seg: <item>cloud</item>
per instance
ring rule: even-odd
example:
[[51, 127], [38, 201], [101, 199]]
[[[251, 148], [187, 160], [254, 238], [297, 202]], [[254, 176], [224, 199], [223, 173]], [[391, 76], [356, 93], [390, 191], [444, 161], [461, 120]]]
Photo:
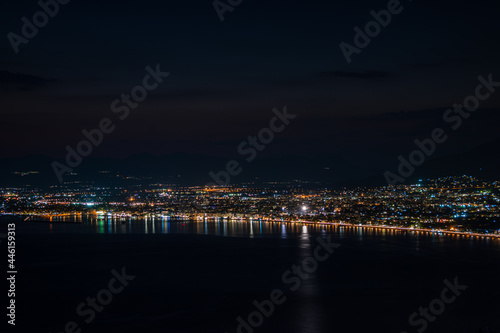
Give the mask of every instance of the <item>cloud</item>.
[[403, 110], [396, 112], [386, 112], [378, 116], [386, 119], [422, 119], [437, 118], [435, 117], [441, 118], [443, 113], [445, 112], [447, 108], [436, 108], [432, 109], [419, 110], [411, 111], [407, 111]]
[[389, 72], [369, 70], [365, 71], [328, 71], [320, 72], [318, 76], [321, 78], [346, 78], [367, 79], [373, 79], [384, 78], [389, 76]]
[[47, 79], [40, 77], [32, 75], [17, 73], [6, 71], [0, 71], [0, 90], [7, 91], [13, 91], [17, 90], [24, 91], [34, 90], [44, 86], [51, 82], [56, 82], [52, 79]]
[[456, 65], [473, 64], [482, 63], [479, 61], [471, 57], [465, 57], [463, 58], [456, 58], [444, 59], [436, 61], [424, 62], [419, 62], [410, 64], [410, 67], [415, 68], [430, 68], [443, 67], [451, 65]]

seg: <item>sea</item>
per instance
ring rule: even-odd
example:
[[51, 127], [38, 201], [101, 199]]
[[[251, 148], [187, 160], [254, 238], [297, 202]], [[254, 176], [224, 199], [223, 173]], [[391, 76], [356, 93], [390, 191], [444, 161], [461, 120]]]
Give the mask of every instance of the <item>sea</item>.
[[[500, 332], [500, 240], [496, 239], [401, 230], [376, 229], [363, 227], [264, 221], [260, 220], [153, 218], [122, 218], [87, 216], [67, 217], [45, 221], [24, 221], [24, 216], [0, 216], [0, 233], [6, 234], [9, 223], [15, 225], [15, 325], [8, 324], [9, 317], [3, 314], [8, 332], [200, 332], [240, 333], [277, 332], [303, 333], [358, 332], [408, 333], [417, 332]], [[8, 277], [7, 239], [0, 237], [4, 275]], [[4, 310], [7, 315], [9, 299], [5, 296]], [[11, 285], [5, 282], [4, 296]]]

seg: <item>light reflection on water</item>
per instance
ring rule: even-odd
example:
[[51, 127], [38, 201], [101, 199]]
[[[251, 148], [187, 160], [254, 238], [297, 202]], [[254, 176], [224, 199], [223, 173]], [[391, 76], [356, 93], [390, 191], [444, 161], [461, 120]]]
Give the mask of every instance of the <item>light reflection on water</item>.
[[417, 249], [420, 240], [429, 240], [435, 243], [454, 241], [468, 242], [472, 246], [478, 242], [500, 246], [500, 239], [463, 235], [450, 235], [414, 230], [398, 230], [384, 229], [356, 226], [296, 223], [281, 221], [272, 222], [259, 219], [237, 220], [219, 218], [215, 219], [201, 219], [195, 220], [164, 217], [155, 217], [139, 218], [121, 217], [86, 215], [76, 215], [74, 216], [54, 217], [50, 222], [23, 222], [24, 218], [20, 216], [0, 216], [0, 221], [16, 221], [17, 225], [29, 232], [68, 233], [128, 234], [188, 234], [211, 235], [225, 237], [242, 237], [255, 238], [264, 237], [297, 238], [303, 235], [303, 227], [307, 226], [309, 236], [327, 233], [335, 234], [336, 238], [340, 240], [350, 238], [354, 236], [360, 241], [376, 238], [385, 242], [394, 237], [403, 237], [417, 240]]
[[[468, 237], [464, 235], [449, 235], [431, 234], [420, 231], [407, 231], [384, 229], [376, 229], [365, 227], [277, 222], [212, 219], [188, 220], [164, 218], [137, 219], [87, 216], [70, 219], [54, 219], [52, 223], [22, 222], [22, 218], [16, 219], [16, 231], [42, 234], [47, 233], [128, 234], [191, 234], [227, 237], [241, 237], [256, 238], [271, 237], [293, 240], [279, 243], [298, 245], [288, 251], [295, 265], [312, 255], [317, 242], [316, 236], [332, 235], [336, 242], [342, 244], [338, 254], [330, 259], [328, 263], [320, 263], [318, 272], [314, 272], [311, 278], [303, 281], [300, 288], [295, 295], [286, 294], [293, 300], [286, 304], [286, 331], [301, 333], [330, 332], [334, 326], [334, 315], [343, 316], [343, 312], [335, 313], [340, 308], [329, 304], [348, 304], [347, 309], [352, 309], [359, 301], [356, 293], [351, 297], [350, 292], [368, 287], [358, 287], [365, 281], [360, 277], [364, 271], [377, 271], [379, 265], [385, 269], [394, 260], [405, 258], [416, 259], [407, 255], [419, 250], [419, 260], [430, 254], [432, 260], [420, 263], [429, 263], [429, 267], [433, 270], [438, 259], [447, 262], [451, 253], [458, 258], [465, 257], [468, 262], [476, 261], [473, 254], [477, 244], [500, 246], [500, 241], [493, 239]], [[376, 293], [369, 294], [368, 304], [379, 304], [378, 297], [391, 299], [385, 305], [392, 305], [391, 301], [398, 300], [396, 293], [408, 295], [409, 291], [377, 282], [373, 282]], [[393, 275], [404, 281], [413, 279], [413, 272], [404, 265], [394, 265]], [[446, 276], [463, 276], [470, 267], [459, 260], [460, 265], [452, 265]], [[398, 305], [408, 309], [408, 313], [414, 310], [416, 302], [411, 298], [408, 302], [404, 296]], [[368, 252], [375, 253], [373, 266], [362, 259]], [[429, 279], [429, 284], [420, 285], [421, 290], [435, 288], [435, 279]], [[486, 259], [479, 257], [487, 262], [496, 263], [494, 256], [498, 254], [498, 250]], [[385, 255], [391, 253], [384, 250], [391, 245], [396, 259]], [[387, 306], [381, 308], [377, 315], [386, 317]], [[325, 303], [323, 297], [325, 295], [336, 295]], [[0, 222], [15, 218], [0, 217]], [[389, 275], [381, 275], [388, 281], [393, 278]], [[281, 286], [274, 284], [274, 279], [269, 289]], [[58, 221], [75, 222], [81, 223], [54, 223]], [[364, 251], [353, 245], [360, 243]], [[463, 271], [455, 271], [456, 267], [464, 267]], [[282, 257], [273, 256], [268, 260], [275, 260]], [[328, 270], [329, 265], [334, 265], [335, 270]], [[413, 242], [394, 241], [412, 239]], [[479, 285], [482, 280], [477, 280], [475, 285]], [[450, 246], [440, 246], [447, 242]], [[110, 240], [114, 237], [103, 237]], [[378, 276], [371, 274], [377, 280]]]
[[[302, 223], [295, 223], [278, 221], [274, 222], [259, 220], [204, 219], [193, 220], [177, 219], [165, 217], [130, 218], [101, 216], [69, 217], [53, 218], [52, 223], [44, 222], [18, 222], [38, 230], [43, 230], [46, 226], [50, 232], [89, 232], [103, 234], [125, 234], [129, 233], [138, 234], [170, 234], [168, 233], [211, 235], [227, 237], [256, 237], [270, 235], [277, 235], [282, 238], [303, 235], [306, 224]], [[313, 233], [320, 233], [324, 231], [332, 230], [333, 226], [316, 224], [318, 225], [306, 225]]]
[[[308, 274], [309, 275], [307, 279], [302, 280], [300, 289], [297, 291], [301, 297], [302, 301], [299, 305], [298, 317], [293, 319], [295, 327], [299, 328], [299, 332], [321, 332], [320, 328], [318, 323], [320, 319], [318, 315], [321, 307], [318, 303], [319, 293], [320, 292], [318, 287], [319, 283], [316, 271]], [[302, 261], [307, 258], [313, 258], [314, 248], [318, 245], [314, 238], [316, 238], [309, 233], [310, 226], [303, 225], [299, 237], [299, 261]], [[315, 245], [311, 247], [311, 241]]]

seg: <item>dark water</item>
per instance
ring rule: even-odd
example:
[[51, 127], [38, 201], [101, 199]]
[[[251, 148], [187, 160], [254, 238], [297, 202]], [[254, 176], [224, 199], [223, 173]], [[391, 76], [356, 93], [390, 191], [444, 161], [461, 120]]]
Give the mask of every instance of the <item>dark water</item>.
[[[270, 299], [271, 290], [280, 289], [286, 298], [260, 326], [240, 332], [415, 332], [423, 325], [411, 326], [408, 321], [409, 315], [441, 297], [445, 279], [452, 281], [457, 277], [459, 283], [468, 287], [429, 322], [425, 332], [478, 332], [486, 327], [500, 331], [500, 268], [500, 244], [498, 240], [392, 231], [328, 226], [218, 220], [210, 221], [169, 220], [165, 219], [129, 220], [85, 219], [82, 224], [32, 223], [16, 222], [18, 278], [17, 285], [17, 331], [63, 332], [67, 322], [75, 321], [84, 332], [237, 332], [237, 317], [245, 318], [256, 309], [253, 300], [260, 302]], [[120, 272], [122, 268], [135, 277], [123, 291], [113, 296], [112, 301], [89, 323], [75, 311], [78, 305], [108, 286], [114, 268]], [[283, 281], [282, 274], [312, 255], [318, 244], [318, 237], [325, 240], [329, 237], [340, 246], [305, 279], [301, 279], [297, 290], [291, 291], [292, 283]], [[12, 217], [0, 217], [0, 225], [3, 233]], [[4, 254], [7, 247], [1, 243]]]

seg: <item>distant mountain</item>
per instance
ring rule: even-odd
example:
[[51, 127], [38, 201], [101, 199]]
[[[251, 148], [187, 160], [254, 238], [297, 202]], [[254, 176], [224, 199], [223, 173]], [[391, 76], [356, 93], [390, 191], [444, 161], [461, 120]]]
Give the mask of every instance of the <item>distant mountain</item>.
[[471, 176], [475, 176], [482, 179], [500, 180], [500, 157], [499, 153], [500, 143], [500, 138], [492, 141], [461, 154], [441, 157], [430, 160], [416, 170], [414, 177], [409, 179], [415, 181], [421, 178], [433, 178], [445, 176], [454, 176], [466, 174]]
[[[231, 159], [198, 154], [188, 154], [179, 153], [170, 155], [158, 156], [147, 154], [137, 154], [123, 159], [103, 158], [86, 158], [73, 172], [78, 175], [63, 175], [64, 182], [79, 181], [85, 182], [92, 180], [102, 185], [139, 182], [187, 185], [203, 185], [216, 181], [209, 176], [210, 171], [219, 176], [221, 180], [225, 180], [224, 176], [228, 163]], [[279, 182], [294, 181], [318, 183], [329, 183], [349, 179], [355, 179], [369, 174], [370, 170], [362, 166], [357, 166], [335, 155], [324, 155], [311, 158], [290, 155], [276, 158], [257, 157], [254, 161], [248, 162], [243, 159], [237, 159], [241, 171], [239, 175], [230, 177], [229, 182], [233, 184], [253, 182], [259, 183], [266, 182]], [[27, 156], [20, 159], [0, 159], [0, 186], [17, 186], [28, 184], [35, 186], [43, 186], [58, 185], [58, 180], [50, 164], [55, 160], [45, 156]], [[28, 173], [35, 170], [36, 174]], [[63, 159], [58, 161], [64, 163]]]
[[[406, 179], [405, 184], [417, 183], [419, 179], [429, 179], [450, 176], [454, 176], [467, 175], [486, 180], [500, 180], [500, 156], [498, 152], [500, 145], [500, 139], [496, 139], [485, 144], [477, 147], [464, 153], [439, 157], [430, 159], [420, 166], [415, 168], [415, 172], [411, 176]], [[379, 174], [365, 178], [356, 180], [338, 183], [338, 185], [349, 186], [383, 186], [388, 184], [384, 177], [384, 171]], [[397, 166], [396, 164], [393, 169], [388, 171], [396, 172]]]
[[[156, 183], [186, 185], [203, 185], [215, 181], [209, 176], [209, 172], [219, 173], [224, 172], [230, 159], [200, 154], [177, 153], [168, 155], [158, 156], [150, 154], [137, 154], [121, 159], [97, 157], [84, 159], [81, 165], [74, 169], [75, 175], [64, 175], [64, 182], [78, 181], [85, 183], [91, 181], [101, 185], [146, 184]], [[273, 158], [258, 156], [252, 163], [242, 159], [236, 160], [242, 169], [239, 175], [230, 177], [230, 183], [235, 184], [239, 183], [288, 182], [326, 186], [334, 185], [341, 186], [378, 186], [387, 184], [383, 175], [384, 171], [368, 164], [356, 165], [336, 154], [326, 154], [308, 158], [290, 155]], [[467, 174], [485, 179], [500, 179], [500, 157], [497, 152], [500, 142], [498, 139], [465, 153], [435, 158], [416, 168], [415, 172], [405, 183], [415, 183], [418, 179]], [[59, 184], [51, 165], [54, 160], [46, 156], [35, 155], [14, 159], [0, 159], [0, 187], [27, 185], [38, 186], [50, 186]]]

